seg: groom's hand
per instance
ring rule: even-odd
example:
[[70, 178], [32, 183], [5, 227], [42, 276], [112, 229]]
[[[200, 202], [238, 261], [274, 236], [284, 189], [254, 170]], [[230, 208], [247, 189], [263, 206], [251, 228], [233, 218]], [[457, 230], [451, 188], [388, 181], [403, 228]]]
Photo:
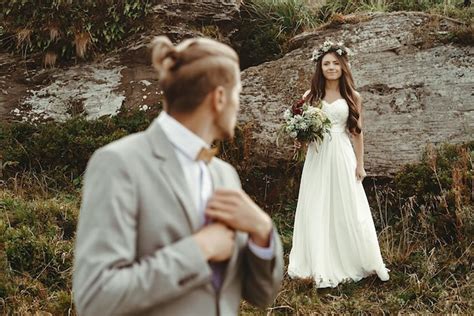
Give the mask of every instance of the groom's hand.
[[270, 217], [255, 203], [251, 199], [244, 191], [240, 190], [219, 189], [215, 191], [213, 196], [209, 199], [206, 210], [206, 215], [216, 221], [223, 223], [231, 228], [249, 233], [250, 237], [255, 244], [262, 247], [266, 247], [269, 245], [270, 235], [273, 225]]
[[229, 259], [232, 255], [235, 242], [235, 231], [221, 223], [213, 223], [206, 226], [196, 233], [193, 236], [195, 240], [207, 261], [224, 261]]

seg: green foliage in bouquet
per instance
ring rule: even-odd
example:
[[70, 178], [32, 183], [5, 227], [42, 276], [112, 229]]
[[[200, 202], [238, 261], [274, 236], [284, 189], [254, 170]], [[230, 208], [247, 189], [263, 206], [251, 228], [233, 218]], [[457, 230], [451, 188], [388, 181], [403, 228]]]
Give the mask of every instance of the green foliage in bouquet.
[[314, 106], [308, 104], [304, 99], [300, 99], [290, 108], [283, 113], [284, 122], [281, 128], [277, 139], [277, 143], [282, 135], [286, 136], [293, 140], [297, 146], [293, 159], [301, 163], [305, 158], [306, 150], [309, 143], [314, 142], [317, 146], [322, 142], [324, 137], [330, 137], [331, 122], [326, 113], [321, 110], [322, 104], [320, 102]]

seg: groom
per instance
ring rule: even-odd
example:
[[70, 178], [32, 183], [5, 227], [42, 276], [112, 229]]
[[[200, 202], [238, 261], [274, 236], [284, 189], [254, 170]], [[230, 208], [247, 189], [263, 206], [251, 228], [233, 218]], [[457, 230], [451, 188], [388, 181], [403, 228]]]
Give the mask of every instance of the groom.
[[165, 99], [165, 109], [146, 131], [123, 138], [96, 151], [89, 162], [84, 179], [83, 195], [76, 240], [73, 285], [74, 300], [79, 315], [237, 315], [241, 297], [256, 306], [263, 307], [272, 303], [278, 291], [283, 275], [282, 249], [278, 234], [269, 216], [255, 204], [241, 188], [239, 178], [234, 168], [220, 159], [214, 158], [210, 145], [214, 140], [233, 137], [241, 87], [237, 55], [230, 47], [209, 39], [189, 39], [175, 47], [166, 37], [159, 37], [154, 40], [153, 63], [158, 72]]

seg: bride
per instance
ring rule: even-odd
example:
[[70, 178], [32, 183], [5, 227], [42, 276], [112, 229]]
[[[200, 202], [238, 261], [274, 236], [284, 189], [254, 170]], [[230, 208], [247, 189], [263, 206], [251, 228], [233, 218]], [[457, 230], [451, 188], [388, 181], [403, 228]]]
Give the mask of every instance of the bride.
[[[308, 147], [307, 154], [303, 169], [295, 218], [292, 247], [289, 258], [288, 274], [293, 278], [313, 278], [318, 288], [335, 287], [340, 283], [351, 280], [357, 281], [369, 275], [376, 273], [383, 282], [389, 279], [388, 271], [383, 262], [371, 213], [362, 183], [366, 173], [364, 169], [361, 96], [355, 90], [348, 60], [350, 50], [341, 43], [335, 44], [328, 41], [312, 54], [316, 67], [311, 84], [311, 89], [305, 93], [304, 98], [311, 103], [322, 101], [322, 110], [326, 112], [332, 123], [331, 133], [324, 138], [322, 143], [317, 146], [312, 142]], [[351, 144], [351, 136], [354, 148]]]

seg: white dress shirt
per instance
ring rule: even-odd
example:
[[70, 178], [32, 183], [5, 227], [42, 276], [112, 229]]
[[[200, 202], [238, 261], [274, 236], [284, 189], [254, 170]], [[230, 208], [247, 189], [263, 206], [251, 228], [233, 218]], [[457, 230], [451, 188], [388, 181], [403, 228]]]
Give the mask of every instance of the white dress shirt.
[[[211, 176], [208, 168], [205, 162], [196, 160], [196, 158], [203, 147], [210, 148], [210, 146], [201, 138], [188, 129], [164, 111], [162, 111], [158, 118], [158, 122], [174, 148], [183, 171], [194, 203], [196, 207], [202, 225], [205, 225], [205, 210], [208, 199], [212, 196], [214, 190]], [[253, 253], [262, 259], [268, 260], [274, 257], [274, 251], [273, 238], [272, 236], [269, 247], [261, 247], [255, 244], [249, 239], [249, 247]]]

